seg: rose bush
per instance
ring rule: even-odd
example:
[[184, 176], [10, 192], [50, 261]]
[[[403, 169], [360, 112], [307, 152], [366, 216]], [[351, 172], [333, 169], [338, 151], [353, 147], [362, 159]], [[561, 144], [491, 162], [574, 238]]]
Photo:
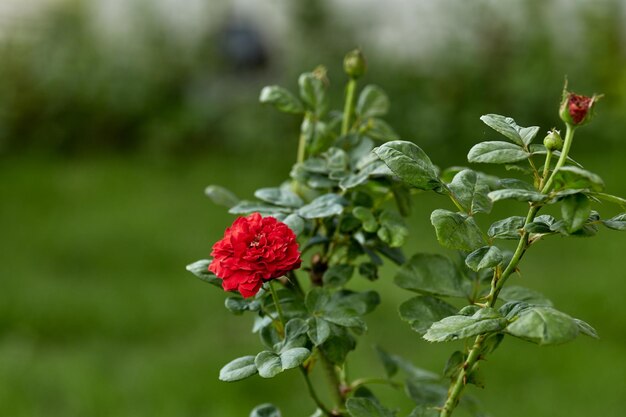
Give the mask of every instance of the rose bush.
[[223, 239], [215, 243], [211, 255], [214, 259], [207, 269], [222, 280], [222, 285], [225, 291], [238, 291], [245, 299], [256, 295], [264, 282], [280, 277], [291, 271], [300, 267], [301, 259], [296, 236], [288, 226], [273, 217], [263, 217], [258, 213], [254, 213], [246, 217], [238, 217], [230, 227], [226, 229]]
[[[440, 170], [414, 142], [401, 140], [381, 117], [389, 109], [389, 99], [379, 87], [368, 84], [358, 95], [357, 80], [365, 73], [365, 60], [360, 52], [350, 53], [343, 68], [348, 76], [343, 112], [331, 111], [326, 90], [330, 84], [324, 67], [300, 75], [298, 96], [279, 86], [264, 87], [259, 100], [284, 112], [302, 116], [297, 159], [288, 179], [277, 187], [261, 188], [254, 193], [256, 201], [240, 201], [234, 194], [219, 186], [209, 186], [205, 193], [216, 203], [227, 206], [232, 214], [249, 214], [236, 220], [212, 250], [213, 259], [194, 262], [186, 268], [203, 280], [242, 295], [229, 295], [224, 306], [235, 314], [254, 313], [253, 331], [259, 335], [263, 348], [260, 352], [234, 359], [221, 369], [218, 378], [229, 383], [256, 375], [267, 379], [297, 367], [305, 378], [307, 392], [316, 405], [311, 417], [395, 417], [398, 412], [381, 404], [370, 387], [378, 383], [402, 389], [416, 405], [407, 417], [450, 417], [458, 406], [476, 417], [485, 415], [476, 399], [466, 394], [467, 385], [485, 386], [480, 367], [505, 338], [513, 337], [543, 346], [566, 343], [581, 335], [598, 337], [593, 326], [557, 309], [554, 302], [539, 292], [517, 285], [504, 285], [516, 280], [525, 252], [551, 236], [592, 237], [603, 227], [614, 230], [626, 230], [626, 199], [606, 193], [602, 179], [569, 157], [576, 129], [590, 120], [598, 96], [586, 97], [564, 90], [559, 114], [565, 123], [564, 140], [555, 128], [538, 144], [539, 126], [519, 126], [513, 118], [487, 113], [480, 119], [502, 137], [477, 143], [468, 153], [468, 163], [504, 165], [508, 170], [505, 178], [458, 166]], [[386, 258], [400, 266], [394, 284], [414, 294], [399, 306], [400, 317], [425, 340], [438, 343], [464, 341], [451, 354], [441, 375], [419, 368], [406, 359], [376, 347], [385, 375], [354, 378], [348, 371], [349, 355], [356, 349], [358, 337], [368, 330], [364, 316], [374, 310], [381, 300], [376, 290], [356, 291], [350, 288], [357, 273], [373, 285]], [[409, 232], [402, 218], [410, 213], [412, 196], [430, 191], [450, 199], [448, 207], [433, 210], [430, 220], [440, 244], [454, 254], [417, 253], [407, 260], [401, 249]], [[496, 203], [505, 200], [523, 202], [528, 213], [489, 220], [487, 231], [480, 228]], [[310, 375], [321, 367], [333, 401], [320, 396]], [[622, 212], [606, 219], [592, 207], [602, 200], [618, 205]], [[250, 417], [281, 416], [279, 409], [264, 403], [253, 410]]]

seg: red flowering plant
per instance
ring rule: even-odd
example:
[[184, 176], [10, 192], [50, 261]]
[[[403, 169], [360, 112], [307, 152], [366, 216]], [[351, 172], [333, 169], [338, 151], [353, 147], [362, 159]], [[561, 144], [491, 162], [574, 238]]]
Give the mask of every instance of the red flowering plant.
[[[385, 258], [401, 265], [405, 259], [400, 249], [409, 233], [403, 219], [410, 211], [409, 190], [372, 151], [375, 146], [399, 137], [382, 118], [388, 110], [389, 100], [382, 88], [368, 84], [358, 93], [357, 82], [365, 74], [366, 64], [361, 51], [353, 51], [346, 56], [344, 66], [347, 82], [343, 111], [330, 111], [328, 94], [329, 82], [326, 69], [321, 67], [301, 75], [298, 80], [299, 95], [278, 86], [269, 86], [262, 89], [259, 100], [281, 111], [302, 116], [297, 158], [289, 179], [278, 186], [258, 189], [253, 200], [241, 200], [225, 188], [215, 185], [207, 186], [206, 193], [214, 202], [228, 207], [231, 214], [240, 215], [225, 232], [223, 239], [214, 244], [210, 259], [197, 261], [186, 268], [197, 276], [231, 293], [225, 303], [227, 309], [236, 314], [248, 312], [254, 315], [254, 331], [259, 335], [264, 348], [258, 353], [236, 359], [222, 368], [219, 376], [222, 381], [236, 381], [257, 374], [264, 378], [271, 378], [286, 370], [299, 367], [319, 416], [347, 416], [347, 400], [364, 389], [365, 379], [350, 380], [345, 370], [348, 355], [355, 350], [358, 336], [368, 330], [363, 316], [371, 312], [381, 301], [376, 291], [355, 291], [349, 288], [354, 276], [375, 282]], [[333, 405], [323, 402], [309, 376], [321, 367], [331, 390]], [[267, 404], [258, 409], [267, 411]]]
[[[549, 131], [542, 144], [534, 142], [539, 126], [521, 127], [512, 118], [494, 114], [483, 115], [480, 120], [506, 139], [480, 142], [469, 150], [468, 163], [505, 165], [513, 177], [501, 178], [472, 169], [455, 167], [440, 171], [418, 145], [399, 138], [381, 118], [388, 111], [389, 99], [379, 87], [368, 85], [357, 95], [357, 80], [365, 74], [365, 62], [359, 50], [347, 55], [343, 65], [348, 78], [343, 112], [330, 111], [327, 90], [330, 84], [324, 67], [300, 75], [298, 96], [279, 86], [264, 87], [259, 101], [302, 117], [297, 158], [289, 179], [276, 187], [262, 188], [254, 192], [255, 200], [240, 200], [231, 192], [217, 185], [208, 186], [206, 195], [238, 217], [212, 249], [211, 259], [197, 261], [186, 268], [196, 276], [229, 292], [224, 305], [233, 313], [254, 315], [253, 331], [260, 336], [262, 351], [232, 360], [219, 371], [221, 381], [233, 382], [256, 375], [267, 379], [298, 367], [315, 408], [312, 417], [395, 417], [397, 412], [382, 405], [369, 388], [375, 382], [402, 389], [415, 404], [408, 417], [449, 417], [459, 406], [474, 416], [485, 416], [475, 399], [465, 394], [467, 385], [485, 386], [479, 365], [509, 336], [541, 345], [562, 344], [582, 335], [598, 337], [592, 325], [558, 310], [545, 295], [518, 285], [504, 285], [514, 280], [525, 252], [551, 236], [588, 237], [596, 235], [601, 227], [626, 231], [626, 212], [604, 219], [592, 206], [603, 200], [626, 209], [626, 199], [605, 193], [603, 180], [569, 157], [576, 129], [589, 120], [598, 97], [586, 97], [564, 91], [560, 114], [565, 123], [564, 140], [556, 129]], [[464, 346], [451, 354], [441, 375], [421, 369], [404, 359], [377, 348], [385, 377], [350, 379], [346, 364], [367, 326], [364, 316], [374, 310], [381, 300], [377, 292], [350, 290], [356, 275], [374, 282], [385, 258], [400, 266], [394, 284], [417, 294], [399, 306], [400, 318], [428, 342], [464, 341]], [[400, 248], [409, 234], [403, 219], [410, 211], [411, 194], [430, 190], [450, 199], [451, 207], [434, 210], [430, 218], [440, 245], [456, 254], [418, 253], [406, 260]], [[504, 200], [523, 202], [529, 212], [494, 220], [486, 231], [481, 230], [476, 218], [489, 216], [494, 204]], [[333, 398], [331, 403], [321, 397], [310, 376], [321, 367]], [[254, 408], [250, 416], [281, 416], [278, 408], [268, 403]], [[397, 380], [398, 373], [405, 373], [405, 380]]]

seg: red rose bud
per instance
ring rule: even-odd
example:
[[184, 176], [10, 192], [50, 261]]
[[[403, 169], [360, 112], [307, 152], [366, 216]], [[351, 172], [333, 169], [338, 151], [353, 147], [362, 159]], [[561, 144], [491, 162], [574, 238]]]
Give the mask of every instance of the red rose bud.
[[595, 95], [591, 97], [580, 95], [564, 90], [563, 97], [559, 113], [562, 120], [567, 123], [576, 126], [584, 125], [592, 118], [594, 105], [601, 96], [597, 96]]
[[263, 217], [258, 213], [254, 213], [246, 217], [239, 217], [233, 222], [232, 226], [226, 229], [223, 239], [217, 242], [213, 246], [211, 255], [214, 259], [209, 266], [209, 270], [222, 280], [222, 288], [227, 291], [237, 290], [244, 298], [255, 296], [264, 282], [284, 275], [289, 271], [299, 268], [301, 264], [301, 259], [295, 234], [288, 226], [272, 217]]

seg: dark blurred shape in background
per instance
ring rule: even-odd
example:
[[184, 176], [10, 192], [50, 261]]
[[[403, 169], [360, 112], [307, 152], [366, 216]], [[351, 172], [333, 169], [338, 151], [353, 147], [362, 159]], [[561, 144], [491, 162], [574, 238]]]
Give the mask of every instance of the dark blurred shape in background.
[[[211, 182], [225, 185], [243, 197], [260, 187], [280, 183], [287, 175], [296, 152], [300, 121], [258, 104], [258, 93], [265, 84], [278, 84], [295, 91], [298, 74], [323, 63], [328, 68], [333, 108], [342, 108], [343, 53], [360, 46], [369, 61], [364, 83], [381, 85], [393, 103], [387, 120], [403, 139], [416, 141], [439, 165], [465, 165], [468, 147], [490, 135], [478, 116], [497, 112], [513, 117], [521, 125], [539, 125], [544, 132], [558, 124], [557, 110], [565, 75], [575, 93], [605, 93], [593, 122], [577, 135], [574, 154], [587, 168], [600, 174], [614, 194], [626, 196], [624, 177], [626, 117], [626, 2], [622, 0], [545, 1], [439, 0], [298, 0], [0, 0], [0, 417], [120, 416], [189, 416], [242, 417], [257, 403], [275, 401], [283, 407], [285, 416], [309, 416], [314, 409], [286, 391], [301, 389], [300, 381], [286, 376], [266, 384], [257, 379], [232, 386], [217, 382], [217, 369], [232, 358], [248, 354], [249, 327], [245, 320], [232, 320], [222, 308], [224, 295], [193, 280], [183, 266], [205, 256], [232, 218], [203, 197], [202, 189]], [[510, 360], [499, 357], [488, 378], [487, 409], [511, 417], [546, 414], [553, 417], [622, 416], [626, 369], [624, 236], [607, 232], [592, 246], [585, 240], [567, 241], [561, 254], [547, 241], [545, 254], [531, 254], [523, 277], [528, 286], [546, 292], [562, 310], [574, 313], [597, 327], [602, 341], [581, 341], [553, 350], [512, 343]], [[395, 307], [408, 296], [392, 286], [389, 270], [378, 281], [385, 302], [370, 323], [371, 339], [363, 344], [356, 370], [375, 361], [366, 344], [382, 342], [435, 372], [449, 351], [425, 345], [396, 316]], [[437, 197], [423, 197], [410, 221], [414, 233], [407, 251], [435, 251], [436, 244], [428, 219]]]
[[566, 74], [575, 90], [607, 92], [603, 128], [593, 132], [597, 142], [607, 144], [619, 142], [626, 112], [626, 37], [624, 3], [617, 0], [588, 1], [572, 4], [564, 2], [427, 2], [356, 5], [346, 1], [273, 2], [271, 6], [246, 2], [115, 2], [50, 0], [30, 8], [17, 1], [7, 3], [0, 42], [0, 154], [29, 151], [76, 154], [105, 151], [110, 152], [146, 151], [168, 153], [196, 153], [201, 148], [246, 149], [253, 135], [256, 143], [261, 129], [265, 147], [280, 147], [290, 133], [279, 123], [258, 124], [255, 92], [266, 82], [289, 84], [296, 74], [323, 62], [330, 67], [331, 82], [343, 82], [336, 65], [345, 50], [360, 45], [373, 63], [369, 78], [387, 89], [395, 103], [391, 122], [398, 127], [402, 136], [448, 153], [475, 140], [465, 133], [477, 129], [476, 114], [499, 110], [523, 120], [552, 124], [554, 104]]
[[232, 70], [240, 72], [245, 71], [258, 71], [267, 67], [268, 63], [268, 54], [260, 33], [252, 23], [248, 21], [230, 18], [222, 29], [218, 33], [217, 39], [223, 59], [227, 62]]

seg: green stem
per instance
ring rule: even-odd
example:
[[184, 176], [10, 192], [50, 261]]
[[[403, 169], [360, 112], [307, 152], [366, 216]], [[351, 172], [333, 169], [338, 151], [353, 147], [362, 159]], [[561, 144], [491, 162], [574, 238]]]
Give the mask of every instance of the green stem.
[[321, 349], [319, 349], [318, 352], [328, 380], [333, 398], [337, 409], [342, 408], [344, 404], [344, 399], [343, 395], [341, 391], [341, 385], [334, 364], [329, 360]]
[[[302, 131], [302, 128], [299, 136], [299, 140], [297, 154], [297, 163], [301, 163], [304, 162], [306, 155], [306, 137]], [[311, 114], [309, 112], [305, 112], [303, 120], [303, 123], [311, 118]]]
[[[482, 345], [486, 337], [484, 334], [476, 337], [474, 344], [469, 353], [467, 358], [456, 379], [450, 389], [445, 403], [440, 413], [440, 417], [449, 417], [458, 404], [470, 373], [474, 370], [476, 364], [480, 358], [480, 354], [482, 350]], [[490, 294], [488, 295], [489, 307], [495, 306], [498, 295], [504, 283], [515, 270], [527, 248], [528, 242], [528, 232], [523, 231], [513, 256], [510, 262], [500, 276], [495, 275], [492, 282]], [[524, 226], [533, 221], [540, 207], [531, 206], [525, 221]]]
[[569, 124], [566, 125], [566, 134], [561, 154], [557, 163], [550, 177], [541, 190], [544, 194], [548, 192], [552, 186], [555, 178], [555, 175], [558, 171], [566, 162], [572, 144], [575, 131], [576, 127]]
[[277, 293], [273, 285], [272, 281], [269, 281], [269, 286], [272, 297], [273, 300], [276, 308], [279, 319], [282, 324], [284, 329], [286, 324], [281, 306], [279, 300]]
[[539, 188], [542, 189], [543, 187], [549, 172], [551, 160], [553, 153], [550, 149], [549, 151], [548, 149], [545, 162], [543, 170], [542, 178], [541, 179]]
[[326, 407], [322, 402], [319, 397], [316, 393], [308, 374], [307, 370], [303, 366], [299, 366], [305, 380], [309, 394], [317, 406], [325, 415], [330, 417], [334, 416], [333, 412]]
[[[447, 399], [440, 413], [440, 417], [450, 417], [458, 404], [470, 373], [476, 369], [477, 363], [481, 357], [482, 346], [487, 335], [483, 334], [476, 337], [475, 341], [461, 370], [449, 390]], [[525, 220], [521, 235], [516, 249], [511, 260], [500, 276], [496, 274], [492, 282], [490, 293], [487, 298], [489, 307], [494, 307], [503, 286], [512, 273], [517, 269], [517, 267], [529, 245], [528, 237], [529, 233], [525, 230], [525, 226], [533, 221], [542, 206], [531, 206]], [[573, 140], [575, 128], [567, 123], [566, 135], [563, 148], [559, 159], [553, 172], [541, 190], [543, 194], [549, 192], [554, 182], [555, 174], [566, 162]], [[549, 171], [544, 168], [543, 181]], [[546, 166], [549, 166], [549, 153], [546, 159]]]
[[355, 78], [350, 78], [346, 87], [346, 98], [344, 108], [343, 118], [342, 122], [341, 135], [345, 135], [348, 133], [350, 125], [350, 121], [352, 117], [352, 113], [354, 112], [354, 102], [356, 86], [357, 82]]
[[461, 394], [466, 384], [468, 374], [468, 370], [471, 370], [476, 362], [479, 358], [482, 347], [482, 344], [486, 336], [484, 335], [479, 335], [476, 339], [473, 347], [470, 351], [467, 359], [455, 381], [448, 393], [448, 397], [440, 413], [440, 417], [449, 417], [460, 401]]

